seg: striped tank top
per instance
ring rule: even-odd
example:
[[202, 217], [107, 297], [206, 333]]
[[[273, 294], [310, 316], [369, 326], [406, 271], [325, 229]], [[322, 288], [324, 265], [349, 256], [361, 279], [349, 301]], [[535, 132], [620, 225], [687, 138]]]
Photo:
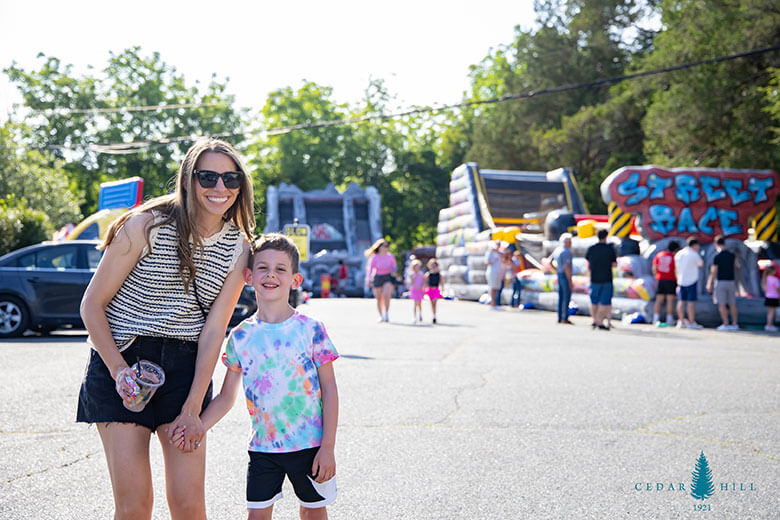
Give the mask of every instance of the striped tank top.
[[[137, 336], [149, 336], [166, 337], [191, 341], [197, 341], [205, 321], [191, 283], [187, 294], [178, 270], [177, 241], [178, 237], [175, 221], [150, 230], [151, 253], [145, 256], [148, 250], [146, 245], [142, 257], [129, 274], [106, 308], [106, 316], [116, 344], [120, 351], [126, 350]], [[233, 269], [243, 249], [244, 235], [232, 222], [225, 222], [221, 231], [203, 240], [203, 253], [198, 249], [195, 254], [197, 296], [207, 313], [218, 295], [227, 276]], [[156, 223], [161, 217], [156, 215]]]

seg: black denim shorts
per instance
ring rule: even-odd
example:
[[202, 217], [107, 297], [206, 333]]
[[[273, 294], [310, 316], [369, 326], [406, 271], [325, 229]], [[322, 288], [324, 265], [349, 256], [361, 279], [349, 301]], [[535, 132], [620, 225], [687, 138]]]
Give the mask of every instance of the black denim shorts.
[[[197, 353], [197, 343], [170, 338], [158, 337], [137, 337], [131, 345], [121, 353], [131, 367], [139, 358], [151, 361], [162, 367], [165, 373], [165, 382], [155, 393], [142, 412], [133, 412], [125, 408], [119, 395], [115, 388], [115, 382], [99, 354], [92, 348], [79, 395], [77, 414], [77, 422], [97, 423], [108, 422], [134, 423], [149, 428], [153, 433], [159, 426], [172, 422], [180, 414], [181, 409], [189, 394], [194, 376]], [[201, 413], [212, 399], [213, 384], [210, 383], [202, 404]]]

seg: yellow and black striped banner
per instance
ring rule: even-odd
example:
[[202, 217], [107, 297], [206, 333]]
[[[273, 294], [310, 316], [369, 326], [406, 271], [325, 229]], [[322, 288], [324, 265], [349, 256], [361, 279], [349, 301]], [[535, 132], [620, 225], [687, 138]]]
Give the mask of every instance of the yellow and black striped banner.
[[625, 238], [629, 236], [633, 226], [633, 218], [631, 214], [623, 212], [614, 201], [608, 204], [608, 213], [609, 235], [621, 238]]
[[754, 216], [754, 232], [756, 240], [773, 242], [778, 241], [776, 215], [777, 215], [776, 208], [773, 206], [767, 210]]

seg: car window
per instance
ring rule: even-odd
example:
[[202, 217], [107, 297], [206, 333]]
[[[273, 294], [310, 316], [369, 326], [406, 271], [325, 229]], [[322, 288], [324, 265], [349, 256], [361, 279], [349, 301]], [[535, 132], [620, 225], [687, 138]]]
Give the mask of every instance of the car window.
[[35, 267], [39, 269], [54, 269], [61, 270], [77, 268], [77, 250], [76, 246], [62, 246], [38, 250], [36, 258]]
[[91, 247], [87, 249], [87, 260], [89, 269], [96, 269], [99, 263], [103, 253], [103, 250], [99, 250], [95, 248]]
[[37, 253], [33, 252], [20, 257], [16, 261], [16, 266], [29, 269], [35, 268], [36, 264], [36, 254]]

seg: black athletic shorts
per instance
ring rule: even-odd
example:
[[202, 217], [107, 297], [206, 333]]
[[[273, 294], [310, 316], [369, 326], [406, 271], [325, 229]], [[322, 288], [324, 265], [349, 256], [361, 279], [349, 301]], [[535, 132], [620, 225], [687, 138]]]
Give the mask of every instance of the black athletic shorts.
[[303, 507], [310, 508], [318, 508], [327, 506], [335, 500], [337, 495], [336, 476], [325, 482], [319, 483], [314, 480], [311, 470], [314, 458], [320, 448], [316, 447], [298, 451], [285, 453], [269, 453], [248, 451], [250, 458], [247, 475], [247, 509], [266, 509], [282, 498], [282, 487], [285, 475], [289, 478], [295, 493]]
[[[130, 346], [121, 353], [130, 367], [139, 359], [149, 360], [161, 366], [165, 373], [165, 382], [155, 393], [142, 411], [133, 412], [125, 408], [120, 397], [115, 388], [115, 382], [97, 351], [92, 349], [79, 394], [77, 414], [77, 422], [97, 423], [108, 422], [134, 423], [149, 428], [153, 433], [160, 426], [175, 420], [188, 396], [194, 376], [197, 351], [197, 343], [170, 338], [141, 336], [136, 338]], [[200, 411], [205, 409], [212, 398], [212, 384], [210, 383]]]
[[391, 274], [381, 274], [383, 275], [375, 274], [372, 285], [375, 288], [381, 288], [384, 284], [389, 283], [393, 283], [394, 280]]
[[671, 280], [660, 280], [659, 279], [656, 294], [663, 294], [676, 295], [676, 289], [677, 285], [675, 281]]

